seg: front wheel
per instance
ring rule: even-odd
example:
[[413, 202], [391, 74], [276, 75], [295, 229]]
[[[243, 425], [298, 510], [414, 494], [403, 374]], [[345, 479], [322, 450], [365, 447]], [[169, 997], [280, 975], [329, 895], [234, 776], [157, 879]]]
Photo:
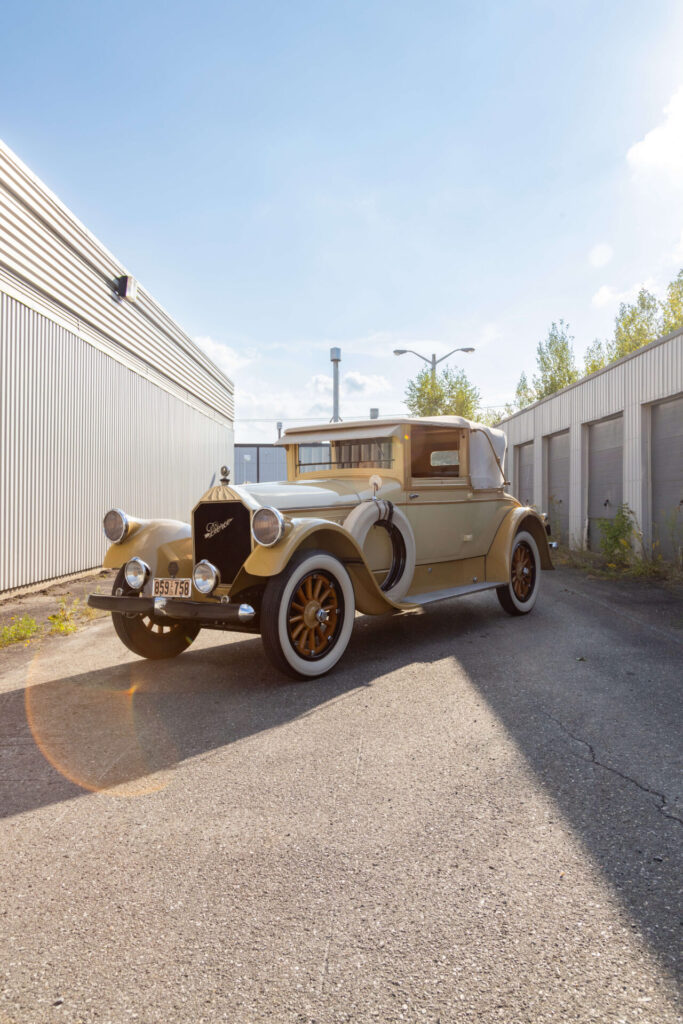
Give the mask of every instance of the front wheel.
[[[155, 660], [175, 657], [187, 649], [198, 634], [200, 627], [188, 622], [161, 622], [148, 615], [138, 615], [113, 612], [112, 619], [114, 629], [124, 645], [136, 654], [145, 658]], [[125, 597], [137, 593], [126, 584], [124, 572], [125, 567], [122, 567], [116, 577], [112, 593], [116, 594], [120, 589]]]
[[304, 551], [294, 557], [283, 572], [269, 580], [264, 593], [261, 609], [261, 631], [266, 655], [274, 666], [290, 678], [307, 679], [324, 675], [339, 661], [347, 647], [353, 626], [355, 608], [354, 591], [348, 572], [338, 559], [322, 551]]
[[526, 531], [521, 531], [514, 537], [510, 561], [510, 575], [508, 583], [496, 589], [497, 596], [504, 610], [512, 615], [524, 615], [531, 611], [536, 601], [540, 582], [540, 560], [537, 545], [532, 535]]

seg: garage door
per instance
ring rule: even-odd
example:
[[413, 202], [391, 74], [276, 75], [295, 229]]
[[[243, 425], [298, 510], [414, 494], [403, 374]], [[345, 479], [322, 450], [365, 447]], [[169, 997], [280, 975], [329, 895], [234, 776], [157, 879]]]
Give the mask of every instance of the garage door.
[[613, 519], [623, 499], [623, 418], [620, 416], [615, 418], [590, 425], [589, 432], [588, 526], [588, 535], [589, 547], [594, 550], [599, 550], [600, 534], [600, 519]]
[[532, 505], [534, 492], [534, 445], [532, 441], [525, 444], [516, 446], [517, 470], [517, 496], [520, 502], [524, 505]]
[[550, 436], [547, 440], [548, 481], [547, 510], [554, 539], [566, 543], [568, 538], [569, 486], [569, 431]]
[[651, 430], [651, 469], [653, 540], [658, 543], [658, 549], [664, 558], [673, 561], [680, 559], [683, 545], [683, 396], [652, 407]]

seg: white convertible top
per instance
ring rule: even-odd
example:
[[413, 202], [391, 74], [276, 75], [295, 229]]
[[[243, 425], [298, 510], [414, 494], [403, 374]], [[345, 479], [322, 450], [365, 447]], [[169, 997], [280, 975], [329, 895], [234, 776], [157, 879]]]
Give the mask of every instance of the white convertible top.
[[506, 436], [503, 431], [457, 416], [413, 417], [406, 416], [383, 420], [375, 419], [333, 423], [289, 428], [275, 444], [281, 445], [296, 444], [307, 445], [330, 441], [355, 441], [364, 439], [400, 436], [406, 425], [421, 425], [437, 427], [455, 427], [470, 430], [470, 475], [474, 489], [499, 488], [505, 480], [502, 468], [506, 449]]

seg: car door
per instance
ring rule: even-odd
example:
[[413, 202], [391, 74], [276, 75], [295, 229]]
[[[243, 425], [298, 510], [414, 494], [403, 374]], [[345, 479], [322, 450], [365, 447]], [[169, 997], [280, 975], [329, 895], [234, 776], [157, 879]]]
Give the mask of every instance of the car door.
[[473, 491], [469, 474], [469, 430], [458, 428], [414, 426], [411, 438], [411, 474], [405, 510], [415, 534], [418, 565], [436, 562], [456, 560], [486, 555], [496, 530], [505, 513], [507, 503], [503, 501], [500, 491]]

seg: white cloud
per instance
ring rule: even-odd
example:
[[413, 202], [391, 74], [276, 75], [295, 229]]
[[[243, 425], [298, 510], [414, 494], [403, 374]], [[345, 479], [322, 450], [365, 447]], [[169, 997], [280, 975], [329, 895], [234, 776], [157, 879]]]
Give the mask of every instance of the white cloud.
[[358, 394], [377, 394], [390, 391], [390, 384], [382, 375], [365, 375], [355, 371], [351, 371], [343, 376], [343, 386], [346, 391]]
[[645, 288], [657, 296], [663, 295], [666, 287], [652, 278], [637, 282], [625, 290], [621, 291], [610, 285], [603, 285], [593, 296], [591, 302], [593, 306], [600, 308], [610, 305], [633, 302], [636, 298], [641, 288]]
[[602, 285], [592, 297], [591, 304], [596, 307], [601, 308], [605, 306], [616, 302], [621, 296], [614, 287], [607, 285]]
[[240, 351], [230, 346], [215, 340], [208, 336], [201, 336], [193, 339], [198, 346], [226, 375], [232, 379], [238, 370], [252, 362], [253, 358], [253, 353], [246, 351]]
[[678, 242], [671, 253], [672, 262], [680, 267], [683, 263], [683, 231], [682, 231]]
[[662, 122], [650, 131], [639, 141], [630, 147], [627, 153], [627, 161], [638, 178], [654, 177], [667, 179], [679, 187], [683, 184], [683, 85], [671, 98], [665, 108]]
[[319, 396], [332, 394], [332, 377], [324, 374], [315, 374], [308, 382], [306, 386], [306, 392]]
[[588, 256], [589, 262], [592, 267], [599, 268], [606, 266], [611, 260], [613, 256], [613, 249], [608, 243], [597, 243], [590, 251]]

